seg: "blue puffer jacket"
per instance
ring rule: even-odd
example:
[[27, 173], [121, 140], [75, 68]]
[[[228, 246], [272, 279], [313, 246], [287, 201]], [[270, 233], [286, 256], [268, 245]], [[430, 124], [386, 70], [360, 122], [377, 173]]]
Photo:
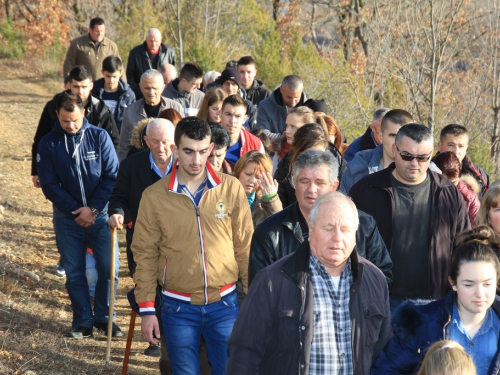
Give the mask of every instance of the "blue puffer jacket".
[[[129, 105], [136, 101], [136, 97], [135, 94], [127, 82], [120, 78], [118, 91], [120, 95], [118, 101], [116, 108], [113, 114], [118, 131], [121, 131], [121, 126], [125, 109]], [[96, 80], [93, 84], [92, 95], [99, 98], [99, 99], [103, 100], [102, 96], [104, 91], [104, 78]]]
[[339, 190], [347, 195], [351, 187], [363, 177], [369, 174], [376, 172], [380, 170], [380, 162], [383, 156], [383, 145], [378, 145], [375, 149], [365, 150], [358, 152], [351, 161], [347, 163], [347, 167], [342, 177]]
[[90, 124], [84, 118], [84, 123], [80, 131], [73, 135], [65, 132], [57, 121], [52, 131], [41, 139], [37, 154], [37, 166], [42, 190], [47, 199], [51, 201], [58, 209], [69, 216], [74, 217], [71, 212], [85, 206], [98, 209], [100, 212], [105, 210], [114, 187], [118, 170], [118, 159], [110, 137], [106, 131]]
[[[394, 335], [377, 357], [371, 369], [371, 375], [412, 374], [416, 373], [429, 347], [437, 341], [449, 339], [448, 328], [453, 310], [454, 296], [453, 292], [449, 292], [445, 298], [423, 305], [421, 301], [409, 301], [402, 304], [396, 311], [392, 318], [392, 324], [394, 331]], [[498, 374], [500, 370], [500, 340], [495, 358], [490, 366], [488, 374]], [[500, 298], [497, 296], [492, 307], [496, 314], [500, 316]]]

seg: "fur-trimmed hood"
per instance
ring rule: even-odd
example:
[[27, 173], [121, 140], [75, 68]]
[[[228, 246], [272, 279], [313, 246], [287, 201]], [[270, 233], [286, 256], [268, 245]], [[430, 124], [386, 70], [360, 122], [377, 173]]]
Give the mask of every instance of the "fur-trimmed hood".
[[420, 299], [407, 301], [400, 305], [393, 315], [392, 320], [392, 325], [397, 336], [403, 340], [410, 341], [420, 334], [419, 330], [426, 324], [431, 324], [436, 323], [440, 326], [444, 326], [452, 310], [453, 302], [453, 296], [451, 292], [444, 299], [436, 301]]
[[475, 194], [476, 193], [477, 194], [481, 192], [481, 188], [475, 177], [470, 174], [465, 174], [465, 173], [461, 175], [460, 180], [464, 181], [465, 183], [471, 187]]
[[148, 118], [138, 122], [136, 126], [133, 128], [130, 143], [131, 146], [139, 151], [147, 148], [147, 146], [143, 138], [145, 134], [146, 128], [146, 127], [150, 121], [154, 120], [154, 118]]
[[[395, 312], [392, 319], [393, 328], [395, 334], [376, 358], [372, 366], [371, 375], [415, 374], [418, 369], [428, 349], [433, 343], [445, 339], [449, 339], [447, 330], [451, 319], [455, 297], [453, 292], [451, 291], [442, 299], [431, 302], [419, 300], [415, 301], [408, 301], [402, 304]], [[500, 369], [500, 340], [498, 349], [488, 371], [487, 375], [497, 374]], [[499, 316], [500, 300], [497, 295], [492, 307], [496, 314]]]

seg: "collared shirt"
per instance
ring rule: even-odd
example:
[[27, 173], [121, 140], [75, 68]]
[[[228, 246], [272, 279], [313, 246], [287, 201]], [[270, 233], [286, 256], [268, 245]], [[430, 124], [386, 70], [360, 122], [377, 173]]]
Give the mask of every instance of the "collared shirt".
[[151, 169], [161, 178], [165, 177], [168, 173], [169, 174], [172, 168], [173, 164], [173, 160], [174, 160], [173, 156], [170, 157], [170, 160], [168, 165], [166, 169], [164, 174], [163, 175], [160, 169], [159, 169], [154, 161], [153, 156], [152, 158], [152, 154], [150, 151], [149, 158], [151, 165]]
[[471, 356], [476, 367], [477, 375], [486, 375], [497, 351], [500, 328], [500, 319], [491, 308], [488, 309], [483, 323], [481, 327], [473, 338], [470, 337], [461, 322], [456, 303], [454, 303], [452, 318], [450, 326], [450, 336], [451, 340], [455, 341], [462, 345], [467, 353]]
[[349, 309], [350, 287], [353, 282], [350, 259], [338, 280], [327, 273], [325, 266], [311, 253], [309, 264], [312, 284], [314, 292], [313, 299], [314, 324], [313, 337], [311, 346], [309, 375], [325, 374], [346, 375], [353, 375], [353, 364], [351, 338], [351, 326]]

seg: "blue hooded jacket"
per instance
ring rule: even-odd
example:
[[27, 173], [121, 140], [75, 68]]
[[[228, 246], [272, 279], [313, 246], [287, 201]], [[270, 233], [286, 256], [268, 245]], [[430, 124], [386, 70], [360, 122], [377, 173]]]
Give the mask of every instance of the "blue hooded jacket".
[[[127, 82], [120, 78], [118, 91], [120, 96], [119, 97], [116, 108], [113, 114], [115, 121], [117, 127], [119, 132], [121, 131], [121, 126], [123, 119], [125, 108], [136, 101], [136, 98], [135, 94]], [[103, 100], [102, 96], [104, 91], [104, 87], [105, 83], [104, 78], [96, 80], [93, 84], [92, 95], [99, 98], [99, 99]]]
[[[448, 327], [451, 321], [454, 299], [454, 292], [449, 292], [445, 298], [425, 304], [420, 301], [406, 301], [397, 309], [392, 318], [392, 324], [394, 331], [394, 335], [375, 359], [371, 371], [371, 375], [415, 374], [422, 362], [428, 349], [437, 341], [449, 339]], [[488, 375], [493, 374], [498, 374], [500, 370], [500, 339], [498, 349], [488, 371]], [[500, 300], [497, 295], [492, 307], [495, 313], [500, 316]]]
[[118, 169], [118, 159], [112, 141], [106, 131], [90, 124], [84, 119], [83, 127], [75, 134], [70, 134], [64, 131], [57, 120], [53, 130], [42, 138], [39, 145], [37, 155], [37, 166], [42, 190], [47, 199], [51, 201], [59, 210], [71, 217], [75, 217], [72, 212], [82, 207], [96, 208], [100, 212], [106, 209], [116, 181]]

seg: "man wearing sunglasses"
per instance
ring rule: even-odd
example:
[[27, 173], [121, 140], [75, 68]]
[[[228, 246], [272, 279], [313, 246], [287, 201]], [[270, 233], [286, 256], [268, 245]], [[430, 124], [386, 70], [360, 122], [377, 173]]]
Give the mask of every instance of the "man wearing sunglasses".
[[417, 298], [436, 299], [442, 298], [448, 289], [447, 276], [447, 269], [453, 245], [453, 239], [456, 234], [470, 228], [465, 202], [455, 186], [442, 176], [429, 170], [430, 159], [433, 152], [433, 135], [429, 128], [423, 125], [411, 123], [401, 127], [397, 134], [392, 150], [394, 161], [388, 168], [365, 177], [358, 182], [348, 192], [358, 208], [372, 215], [391, 255], [393, 262], [393, 285], [391, 291], [391, 312], [404, 300]]
[[342, 176], [341, 183], [339, 190], [345, 194], [347, 194], [352, 186], [362, 178], [367, 175], [385, 169], [394, 162], [393, 153], [392, 149], [394, 144], [397, 132], [402, 126], [413, 122], [413, 118], [410, 113], [402, 109], [393, 109], [386, 113], [381, 122], [381, 136], [380, 138], [382, 143], [375, 148], [358, 152], [348, 164], [346, 169]]

